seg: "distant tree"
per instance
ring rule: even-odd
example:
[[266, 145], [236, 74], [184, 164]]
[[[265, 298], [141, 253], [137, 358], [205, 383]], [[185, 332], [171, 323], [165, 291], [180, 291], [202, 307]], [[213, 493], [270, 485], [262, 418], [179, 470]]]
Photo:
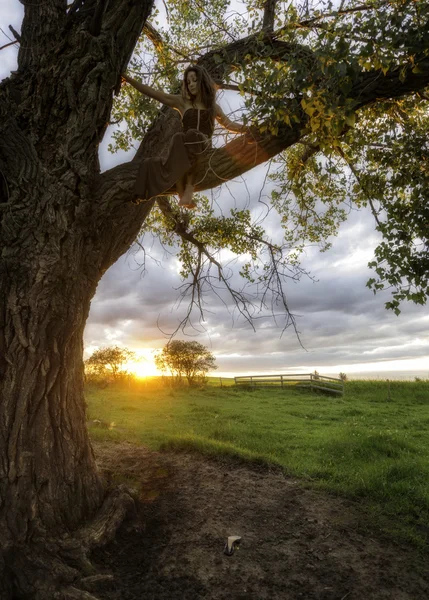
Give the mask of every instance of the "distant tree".
[[339, 378], [344, 382], [348, 381], [348, 378], [346, 374], [341, 372], [339, 375]]
[[189, 385], [195, 384], [199, 380], [204, 377], [208, 371], [216, 369], [215, 358], [211, 352], [203, 345], [195, 341], [173, 340], [166, 345], [163, 350], [157, 353], [154, 358], [157, 368], [164, 372], [168, 370], [177, 382], [181, 382], [183, 378], [187, 379]]
[[129, 361], [135, 359], [135, 353], [125, 348], [115, 347], [102, 348], [94, 352], [85, 362], [85, 371], [89, 376], [93, 376], [97, 379], [105, 380], [110, 379], [116, 382], [123, 380], [128, 373], [124, 366]]
[[320, 377], [319, 373], [316, 369], [313, 374], [314, 379], [319, 379]]

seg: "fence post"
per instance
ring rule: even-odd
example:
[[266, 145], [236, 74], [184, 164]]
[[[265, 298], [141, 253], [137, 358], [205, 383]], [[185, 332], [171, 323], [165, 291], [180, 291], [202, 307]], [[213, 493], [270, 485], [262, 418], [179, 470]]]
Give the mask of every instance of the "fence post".
[[313, 391], [313, 375], [314, 374], [310, 373], [310, 389], [312, 393]]
[[220, 379], [220, 387], [223, 387], [222, 381], [222, 377], [218, 378]]

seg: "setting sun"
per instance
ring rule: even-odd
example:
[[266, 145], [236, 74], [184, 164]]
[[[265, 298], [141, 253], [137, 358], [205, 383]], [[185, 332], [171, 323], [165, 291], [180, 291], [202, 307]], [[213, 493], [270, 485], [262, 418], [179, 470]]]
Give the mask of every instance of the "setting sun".
[[125, 367], [128, 372], [134, 375], [139, 378], [143, 378], [148, 377], [157, 376], [161, 375], [154, 362], [153, 357], [153, 353], [152, 349], [143, 350], [135, 351], [136, 356], [136, 360], [126, 363]]

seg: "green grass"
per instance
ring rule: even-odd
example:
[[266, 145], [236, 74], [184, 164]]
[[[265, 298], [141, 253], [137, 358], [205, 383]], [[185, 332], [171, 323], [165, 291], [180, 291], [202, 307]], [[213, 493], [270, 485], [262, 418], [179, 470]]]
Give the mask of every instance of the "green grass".
[[127, 440], [156, 449], [190, 450], [213, 456], [225, 455], [280, 466], [286, 473], [301, 478], [307, 483], [359, 501], [372, 524], [420, 544], [427, 544], [429, 535], [429, 382], [391, 382], [389, 401], [387, 383], [382, 381], [348, 381], [344, 398], [313, 394], [295, 390], [268, 390], [246, 391], [226, 386], [224, 380], [224, 388], [209, 386], [203, 390], [189, 389], [173, 390], [152, 385], [138, 390], [86, 390], [89, 418], [116, 424], [110, 429], [90, 426], [91, 435], [94, 439]]

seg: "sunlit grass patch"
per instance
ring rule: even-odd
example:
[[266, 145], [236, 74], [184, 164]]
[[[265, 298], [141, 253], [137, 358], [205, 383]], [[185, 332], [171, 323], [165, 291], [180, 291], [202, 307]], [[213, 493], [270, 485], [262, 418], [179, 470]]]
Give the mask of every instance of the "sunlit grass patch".
[[385, 528], [424, 544], [429, 526], [429, 385], [425, 382], [366, 382], [347, 382], [345, 397], [328, 397], [293, 389], [245, 390], [226, 386], [194, 389], [120, 390], [109, 389], [88, 392], [89, 418], [116, 424], [112, 430], [91, 429], [91, 435], [95, 439], [136, 441], [155, 450], [193, 451], [202, 454], [281, 466], [285, 473], [301, 478], [306, 483], [357, 500], [376, 523]]

